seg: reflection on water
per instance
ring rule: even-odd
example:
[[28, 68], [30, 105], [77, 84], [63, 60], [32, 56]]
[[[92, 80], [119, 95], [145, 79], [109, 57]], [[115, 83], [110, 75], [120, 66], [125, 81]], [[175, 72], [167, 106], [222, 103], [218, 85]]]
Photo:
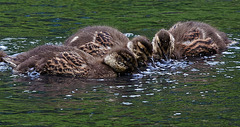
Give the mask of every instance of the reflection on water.
[[[33, 72], [26, 75], [19, 75], [13, 74], [11, 69], [5, 63], [0, 63], [0, 125], [7, 126], [77, 126], [81, 125], [92, 126], [204, 126], [240, 126], [240, 114], [239, 110], [240, 98], [239, 94], [240, 76], [240, 51], [239, 44], [234, 44], [226, 51], [221, 54], [203, 58], [163, 61], [156, 61], [145, 68], [140, 68], [139, 72], [132, 75], [107, 79], [81, 79], [69, 77], [46, 76]], [[227, 1], [223, 0], [216, 2], [211, 0], [194, 2], [186, 0], [182, 1], [117, 1], [113, 2], [108, 0], [102, 1], [28, 1], [3, 1], [0, 2], [1, 24], [0, 49], [6, 51], [10, 55], [14, 55], [31, 49], [40, 45], [49, 44], [61, 45], [64, 40], [78, 29], [90, 25], [109, 25], [117, 28], [131, 38], [137, 35], [146, 35], [150, 40], [154, 36], [155, 32], [162, 28], [168, 29], [173, 24], [179, 21], [194, 20], [206, 22], [226, 33], [230, 39], [239, 42], [240, 38], [239, 19], [239, 2], [233, 0]]]

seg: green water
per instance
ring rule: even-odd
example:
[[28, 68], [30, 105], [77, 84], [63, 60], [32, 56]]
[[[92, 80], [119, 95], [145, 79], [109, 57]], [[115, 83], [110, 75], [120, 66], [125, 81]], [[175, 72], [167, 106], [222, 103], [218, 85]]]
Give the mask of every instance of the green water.
[[[16, 75], [12, 74], [11, 69], [4, 64], [0, 62], [0, 126], [34, 126], [38, 127], [49, 126], [240, 126], [240, 49], [239, 44], [230, 47], [227, 51], [222, 54], [207, 58], [203, 58], [192, 61], [176, 61], [166, 64], [156, 63], [157, 67], [150, 66], [145, 70], [132, 76], [120, 77], [112, 79], [78, 79], [49, 76], [36, 76]], [[0, 0], [0, 48], [3, 49], [10, 55], [29, 50], [39, 45], [48, 44], [61, 44], [68, 37], [80, 28], [90, 25], [108, 25], [117, 28], [124, 33], [129, 33], [133, 35], [144, 35], [151, 39], [158, 30], [162, 28], [167, 29], [175, 23], [179, 21], [187, 21], [192, 20], [205, 22], [228, 34], [229, 38], [239, 42], [240, 38], [240, 0], [201, 0], [197, 1], [187, 0], [182, 1], [178, 0], [139, 0], [124, 0], [120, 1], [106, 0], [95, 1], [77, 0], [57, 0], [53, 1], [33, 0], [17, 1], [19, 0]]]

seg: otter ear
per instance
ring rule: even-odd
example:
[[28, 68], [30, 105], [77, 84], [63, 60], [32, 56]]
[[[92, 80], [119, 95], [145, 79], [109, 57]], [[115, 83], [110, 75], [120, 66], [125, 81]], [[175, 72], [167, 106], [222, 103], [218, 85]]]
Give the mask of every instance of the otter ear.
[[127, 44], [128, 49], [132, 51], [133, 51], [133, 48], [134, 46], [132, 41], [129, 41]]

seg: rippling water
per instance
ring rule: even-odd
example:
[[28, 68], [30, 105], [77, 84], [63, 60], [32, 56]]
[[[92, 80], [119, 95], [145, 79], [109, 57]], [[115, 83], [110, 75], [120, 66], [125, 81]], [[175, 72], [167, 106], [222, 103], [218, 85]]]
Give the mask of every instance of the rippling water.
[[[64, 77], [48, 76], [42, 76], [35, 73], [31, 73], [27, 75], [17, 75], [13, 74], [11, 69], [5, 63], [0, 63], [0, 125], [7, 126], [119, 126], [240, 126], [240, 98], [239, 94], [240, 86], [240, 52], [239, 43], [231, 46], [228, 50], [220, 54], [209, 57], [198, 58], [191, 60], [172, 60], [168, 62], [155, 62], [137, 73], [128, 76], [106, 79], [80, 79]], [[208, 23], [228, 34], [228, 37], [233, 40], [239, 42], [240, 38], [240, 13], [238, 0], [223, 0], [216, 2], [211, 0], [191, 1], [186, 0], [182, 1], [173, 0], [169, 1], [162, 0], [158, 1], [112, 1], [108, 0], [102, 1], [38, 1], [15, 1], [17, 0], [7, 1], [4, 0], [0, 2], [0, 49], [5, 51], [10, 55], [15, 55], [33, 48], [39, 45], [48, 44], [52, 44], [61, 45], [64, 40], [80, 28], [90, 25], [108, 25], [116, 27], [128, 37], [132, 37], [136, 35], [144, 35], [151, 39], [158, 30], [162, 28], [168, 29], [172, 25], [178, 21], [196, 20]]]

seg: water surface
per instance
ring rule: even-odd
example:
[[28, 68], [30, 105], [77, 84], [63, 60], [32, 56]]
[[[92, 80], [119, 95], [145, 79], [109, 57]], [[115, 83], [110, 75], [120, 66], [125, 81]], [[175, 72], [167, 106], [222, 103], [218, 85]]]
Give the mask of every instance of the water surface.
[[[139, 73], [134, 74], [130, 76], [119, 77], [110, 79], [80, 79], [64, 77], [48, 76], [40, 76], [32, 74], [26, 75], [17, 75], [13, 74], [11, 68], [0, 62], [0, 125], [5, 126], [123, 126], [240, 126], [240, 98], [239, 94], [240, 86], [240, 52], [239, 43], [232, 46], [226, 51], [221, 54], [192, 60], [185, 60], [173, 61], [163, 64], [157, 61], [155, 66], [150, 65]], [[137, 35], [144, 35], [151, 39], [158, 30], [162, 28], [167, 29], [177, 22], [193, 20], [208, 23], [226, 33], [230, 39], [239, 42], [240, 36], [240, 2], [237, 0], [222, 0], [218, 1], [210, 0], [191, 1], [165, 0], [136, 0], [110, 1], [112, 0], [90, 1], [74, 0], [70, 1], [56, 0], [58, 1], [28, 0], [23, 1], [11, 0], [2, 0], [0, 3], [0, 49], [5, 51], [10, 55], [23, 52], [38, 46], [46, 44], [53, 44], [60, 45], [68, 37], [80, 28], [92, 25], [108, 25], [117, 28], [124, 33], [128, 33], [131, 37]]]

